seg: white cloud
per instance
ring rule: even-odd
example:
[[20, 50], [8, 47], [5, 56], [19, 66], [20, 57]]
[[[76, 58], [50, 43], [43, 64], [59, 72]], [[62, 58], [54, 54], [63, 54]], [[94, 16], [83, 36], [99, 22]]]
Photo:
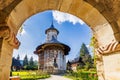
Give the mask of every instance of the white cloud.
[[21, 26], [18, 32], [18, 34], [23, 35], [26, 33], [25, 29], [23, 28], [23, 24], [22, 27]]
[[82, 25], [85, 23], [80, 19], [70, 14], [57, 11], [52, 11], [53, 13], [53, 18], [59, 23], [61, 23], [67, 21], [74, 23], [72, 24], [80, 23]]
[[21, 33], [21, 35], [24, 35], [26, 32], [24, 28], [23, 29]]
[[90, 45], [86, 45], [87, 48], [90, 48]]

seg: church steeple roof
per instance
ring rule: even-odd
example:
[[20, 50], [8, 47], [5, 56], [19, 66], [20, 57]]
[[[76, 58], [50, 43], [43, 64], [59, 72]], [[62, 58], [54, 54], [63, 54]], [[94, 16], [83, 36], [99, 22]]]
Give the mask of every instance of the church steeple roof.
[[59, 32], [54, 26], [53, 21], [50, 27], [51, 28], [46, 29], [45, 33], [46, 35], [48, 31], [51, 30], [56, 30], [57, 34], [59, 34]]
[[50, 28], [54, 28], [53, 21]]

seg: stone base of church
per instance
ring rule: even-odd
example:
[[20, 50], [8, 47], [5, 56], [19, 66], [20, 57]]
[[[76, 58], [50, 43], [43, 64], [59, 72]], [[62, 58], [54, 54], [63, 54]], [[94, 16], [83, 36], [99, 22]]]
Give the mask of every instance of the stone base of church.
[[63, 74], [67, 71], [65, 70], [44, 70], [42, 71], [50, 74]]
[[63, 74], [67, 71], [63, 70], [53, 70], [55, 71], [51, 74]]

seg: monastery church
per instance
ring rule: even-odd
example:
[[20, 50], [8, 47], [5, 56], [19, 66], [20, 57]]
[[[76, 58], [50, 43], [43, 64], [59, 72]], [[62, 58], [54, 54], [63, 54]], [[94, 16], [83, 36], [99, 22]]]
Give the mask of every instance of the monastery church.
[[51, 28], [48, 28], [45, 32], [46, 36], [47, 34], [46, 39], [46, 41], [42, 44], [39, 45], [34, 52], [34, 53], [38, 55], [39, 60], [38, 61], [39, 65], [38, 69], [46, 72], [54, 74], [63, 73], [66, 71], [66, 55], [68, 55], [70, 50], [70, 47], [67, 45], [62, 43], [57, 40], [57, 35], [58, 37], [59, 31], [54, 27], [53, 22], [50, 27]]

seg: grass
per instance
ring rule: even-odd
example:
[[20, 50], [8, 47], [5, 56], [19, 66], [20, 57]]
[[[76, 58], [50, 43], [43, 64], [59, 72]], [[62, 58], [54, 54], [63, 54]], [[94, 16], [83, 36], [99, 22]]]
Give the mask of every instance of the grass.
[[19, 71], [15, 72], [12, 72], [12, 76], [20, 76], [20, 79], [23, 80], [35, 80], [40, 79], [49, 78], [50, 76], [50, 75], [41, 71]]
[[70, 78], [74, 80], [98, 80], [98, 78], [96, 72], [88, 71], [79, 71], [75, 72], [69, 72], [64, 76]]

